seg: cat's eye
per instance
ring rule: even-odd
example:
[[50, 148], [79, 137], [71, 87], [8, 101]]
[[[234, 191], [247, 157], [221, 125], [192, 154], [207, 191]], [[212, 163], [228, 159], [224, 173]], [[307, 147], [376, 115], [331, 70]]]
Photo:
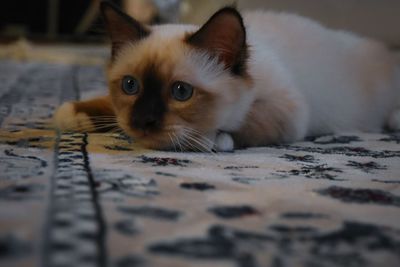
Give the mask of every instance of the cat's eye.
[[172, 95], [175, 100], [183, 102], [188, 100], [193, 96], [194, 88], [190, 84], [180, 81], [176, 82], [172, 85]]
[[139, 92], [140, 86], [138, 80], [131, 76], [124, 76], [123, 80], [122, 81], [122, 89], [126, 95], [135, 95]]

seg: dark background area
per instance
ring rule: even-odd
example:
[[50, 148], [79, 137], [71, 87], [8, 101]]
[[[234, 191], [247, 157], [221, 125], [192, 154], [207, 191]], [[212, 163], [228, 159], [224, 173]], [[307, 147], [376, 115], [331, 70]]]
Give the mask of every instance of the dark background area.
[[[181, 0], [180, 13], [176, 13], [166, 21], [180, 21], [184, 23], [200, 24], [205, 22], [216, 9], [236, 1], [238, 6], [241, 10], [252, 9], [294, 13], [311, 18], [330, 28], [349, 31], [381, 41], [394, 48], [400, 48], [400, 0], [256, 0]], [[101, 0], [0, 0], [0, 41], [13, 41], [22, 37], [34, 42], [65, 42], [97, 43], [104, 40], [104, 28], [98, 12], [98, 5]], [[110, 0], [120, 6], [123, 2], [126, 9], [126, 3], [142, 2], [145, 0]], [[134, 16], [146, 13], [135, 5], [135, 9], [127, 9], [128, 13]], [[155, 19], [160, 18], [168, 13], [165, 8], [157, 10]], [[147, 2], [158, 3], [158, 9], [163, 4], [167, 3], [166, 0], [147, 0]], [[153, 21], [145, 21], [149, 24]]]
[[[57, 1], [47, 0], [2, 0], [0, 4], [0, 41], [12, 41], [21, 37], [27, 38], [37, 41], [59, 41], [88, 42], [102, 40], [104, 35], [101, 18], [97, 17], [89, 28], [83, 33], [77, 33], [77, 28], [93, 1], [87, 0], [61, 0]], [[51, 9], [51, 3], [58, 3], [58, 7]], [[119, 5], [121, 1], [116, 0], [115, 3]], [[55, 17], [56, 24], [52, 23]]]

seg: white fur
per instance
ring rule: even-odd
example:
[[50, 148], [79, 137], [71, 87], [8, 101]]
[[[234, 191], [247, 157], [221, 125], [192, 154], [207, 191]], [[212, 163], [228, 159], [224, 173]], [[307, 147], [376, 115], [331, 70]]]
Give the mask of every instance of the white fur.
[[216, 147], [217, 151], [224, 152], [230, 152], [234, 150], [234, 142], [230, 134], [222, 132], [223, 133], [219, 133], [216, 138]]
[[[395, 107], [396, 91], [400, 90], [399, 84], [395, 85], [395, 65], [389, 52], [381, 45], [373, 41], [361, 38], [346, 32], [329, 30], [311, 20], [291, 14], [280, 14], [260, 12], [253, 12], [245, 15], [245, 20], [251, 52], [250, 64], [251, 74], [257, 77], [255, 85], [258, 97], [266, 94], [272, 89], [269, 84], [271, 79], [278, 83], [293, 83], [292, 93], [301, 99], [299, 103], [303, 102], [304, 115], [299, 117], [295, 127], [304, 127], [299, 131], [309, 135], [332, 133], [340, 131], [360, 130], [365, 131], [378, 131], [384, 124], [390, 112]], [[270, 74], [274, 69], [282, 74], [275, 76]], [[367, 95], [366, 91], [372, 92]]]

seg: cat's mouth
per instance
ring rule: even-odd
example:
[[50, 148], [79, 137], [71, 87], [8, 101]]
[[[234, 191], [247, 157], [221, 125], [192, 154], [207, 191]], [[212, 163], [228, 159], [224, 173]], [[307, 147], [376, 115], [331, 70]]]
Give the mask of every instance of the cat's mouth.
[[170, 133], [169, 131], [161, 129], [157, 130], [139, 130], [128, 127], [122, 124], [121, 127], [125, 133], [133, 139], [137, 143], [141, 146], [151, 149], [167, 151], [173, 151], [174, 149], [173, 141], [172, 136], [176, 135], [176, 133]]
[[177, 125], [169, 126], [162, 129], [150, 131], [136, 130], [129, 127], [123, 127], [124, 132], [134, 139], [138, 143], [146, 148], [159, 150], [181, 152], [187, 151], [208, 152], [213, 152], [214, 146], [214, 142], [207, 138], [206, 135], [197, 130], [187, 126]]
[[168, 137], [168, 134], [161, 130], [157, 131], [152, 131], [134, 130], [130, 129], [128, 130], [124, 130], [126, 134], [133, 138], [137, 143], [147, 148], [159, 150], [171, 150], [172, 144], [171, 145], [171, 141]]

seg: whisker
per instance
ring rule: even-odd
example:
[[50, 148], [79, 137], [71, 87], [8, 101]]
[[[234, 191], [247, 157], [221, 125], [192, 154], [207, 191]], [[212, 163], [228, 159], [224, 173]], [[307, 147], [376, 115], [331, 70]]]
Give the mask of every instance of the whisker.
[[201, 152], [209, 152], [211, 151], [207, 145], [206, 145], [200, 140], [196, 137], [192, 135], [190, 135], [187, 131], [183, 136], [189, 143], [190, 144], [195, 148]]
[[195, 129], [186, 127], [184, 127], [183, 130], [189, 131], [189, 132], [198, 136], [199, 137], [211, 146], [213, 146], [216, 144], [208, 138], [203, 135], [203, 134]]
[[174, 132], [173, 135], [175, 138], [175, 139], [177, 142], [181, 152], [185, 152], [184, 151], [182, 147], [179, 139]]
[[203, 136], [198, 136], [200, 137], [195, 136], [190, 133], [187, 133], [187, 135], [191, 137], [195, 142], [199, 143], [199, 145], [203, 147], [206, 151], [214, 155], [216, 155], [215, 151], [213, 150], [214, 146], [214, 143], [208, 140], [209, 139], [205, 140]]
[[204, 152], [204, 150], [200, 147], [198, 147], [195, 143], [194, 145], [191, 141], [190, 142], [191, 138], [187, 136], [183, 136], [182, 141], [187, 146], [192, 150], [190, 151], [197, 152]]
[[116, 118], [116, 116], [112, 115], [94, 115], [96, 116], [91, 116], [91, 118]]
[[104, 122], [96, 122], [87, 121], [83, 122], [80, 122], [79, 125], [89, 126], [96, 125], [117, 124], [117, 122], [116, 121]]
[[178, 140], [184, 142], [184, 146], [189, 146], [194, 149], [203, 152], [208, 152], [212, 154], [216, 154], [213, 150], [215, 143], [211, 141], [211, 140], [207, 138], [200, 132], [199, 131], [189, 127], [178, 125], [172, 125], [167, 128], [167, 129], [175, 131], [181, 131], [183, 136], [182, 136], [180, 140], [175, 134], [175, 136]]
[[116, 119], [104, 119], [106, 118], [100, 119], [90, 118], [91, 121], [95, 121], [95, 122], [99, 121], [103, 121], [116, 122]]
[[95, 127], [93, 128], [104, 126], [113, 126], [118, 124], [116, 123], [94, 123], [96, 124], [90, 123], [80, 123], [80, 124], [76, 126], [79, 127]]
[[202, 149], [200, 150], [203, 152], [212, 152], [212, 150], [205, 144], [200, 140], [195, 137], [191, 136], [188, 137], [200, 146], [198, 147]]
[[77, 126], [110, 126], [117, 125], [119, 124], [115, 122], [111, 123], [102, 123], [98, 122], [100, 123], [81, 123]]
[[111, 129], [112, 130], [107, 131], [107, 133], [122, 133], [123, 130], [118, 126], [116, 126]]
[[177, 152], [175, 143], [172, 138], [170, 133], [168, 133], [168, 135], [170, 139], [172, 144], [175, 151], [176, 152]]
[[215, 146], [215, 143], [211, 141], [211, 140], [207, 138], [199, 132], [194, 129], [193, 129], [186, 127], [184, 128], [182, 128], [185, 133], [191, 136], [196, 138], [197, 140], [201, 140], [201, 142], [205, 145], [206, 145], [211, 148]]
[[[78, 131], [98, 131], [100, 130], [118, 126], [119, 125], [115, 123], [113, 124], [104, 124], [94, 125], [90, 124], [86, 125], [77, 125], [79, 126], [74, 128], [71, 130]], [[95, 127], [92, 127], [93, 126]]]
[[202, 136], [200, 136], [190, 132], [188, 132], [185, 134], [193, 138], [199, 142], [204, 146], [208, 148], [209, 148], [210, 151], [214, 146], [214, 143], [213, 143], [206, 139]]

